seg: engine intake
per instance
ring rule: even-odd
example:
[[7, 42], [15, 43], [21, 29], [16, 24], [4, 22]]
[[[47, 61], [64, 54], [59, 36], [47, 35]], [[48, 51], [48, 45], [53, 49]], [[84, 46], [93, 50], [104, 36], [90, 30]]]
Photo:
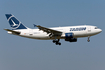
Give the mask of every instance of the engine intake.
[[73, 38], [74, 34], [72, 33], [65, 33], [65, 41], [73, 42], [77, 42], [77, 38]]
[[65, 33], [65, 38], [73, 38], [73, 35], [75, 34], [71, 33]]

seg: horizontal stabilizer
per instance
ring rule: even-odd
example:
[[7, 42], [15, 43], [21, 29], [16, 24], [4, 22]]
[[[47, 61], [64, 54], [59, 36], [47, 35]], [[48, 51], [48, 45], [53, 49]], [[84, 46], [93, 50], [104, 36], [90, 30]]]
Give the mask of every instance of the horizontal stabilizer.
[[19, 34], [21, 33], [19, 32], [8, 29], [4, 29], [5, 30], [13, 33], [14, 34], [20, 35]]

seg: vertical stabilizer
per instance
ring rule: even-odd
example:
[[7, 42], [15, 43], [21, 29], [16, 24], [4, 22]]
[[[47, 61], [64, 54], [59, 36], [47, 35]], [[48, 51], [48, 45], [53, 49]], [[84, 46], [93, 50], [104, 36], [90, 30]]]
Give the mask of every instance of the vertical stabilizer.
[[8, 21], [10, 25], [13, 30], [20, 29], [27, 29], [27, 27], [20, 22], [14, 15], [10, 14], [5, 14]]

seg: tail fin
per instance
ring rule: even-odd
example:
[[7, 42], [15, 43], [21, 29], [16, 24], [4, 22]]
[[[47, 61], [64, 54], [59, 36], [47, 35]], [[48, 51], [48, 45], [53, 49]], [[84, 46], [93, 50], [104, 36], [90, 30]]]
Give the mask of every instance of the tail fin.
[[10, 14], [5, 14], [8, 21], [10, 25], [13, 30], [20, 29], [27, 29], [27, 27], [25, 26], [18, 20], [17, 19], [14, 15]]

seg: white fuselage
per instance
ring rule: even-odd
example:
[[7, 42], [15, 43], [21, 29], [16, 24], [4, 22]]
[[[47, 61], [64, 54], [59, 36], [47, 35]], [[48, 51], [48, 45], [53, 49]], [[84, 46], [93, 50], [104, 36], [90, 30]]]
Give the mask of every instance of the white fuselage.
[[[71, 26], [63, 27], [59, 27], [49, 28], [51, 29], [62, 32], [62, 35], [60, 36], [56, 36], [56, 39], [65, 39], [65, 33], [72, 33], [75, 35], [73, 36], [74, 38], [85, 37], [92, 36], [97, 34], [101, 32], [101, 31], [103, 31], [95, 26], [84, 25], [80, 26]], [[50, 35], [45, 32], [41, 30], [37, 29], [21, 29], [17, 30], [13, 30], [15, 31], [19, 31], [20, 33], [19, 37], [20, 36], [34, 39], [48, 40], [55, 39], [55, 37], [50, 37], [48, 36]], [[9, 32], [7, 32], [11, 34], [13, 33]]]

